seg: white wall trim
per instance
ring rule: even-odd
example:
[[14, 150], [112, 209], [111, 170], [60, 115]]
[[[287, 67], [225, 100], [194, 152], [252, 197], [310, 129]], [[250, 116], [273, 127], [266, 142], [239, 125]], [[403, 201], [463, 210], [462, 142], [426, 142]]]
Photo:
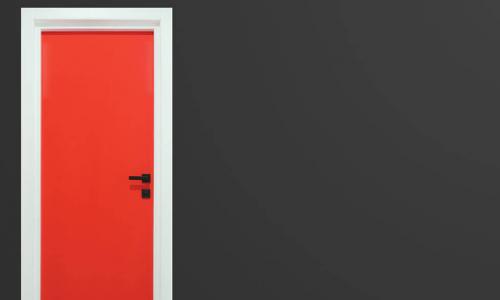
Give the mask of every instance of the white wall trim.
[[21, 300], [40, 300], [40, 206], [41, 124], [41, 31], [53, 30], [154, 30], [154, 66], [155, 70], [154, 87], [154, 169], [154, 282], [154, 300], [171, 300], [173, 296], [172, 289], [172, 33], [172, 8], [22, 8], [21, 15]]

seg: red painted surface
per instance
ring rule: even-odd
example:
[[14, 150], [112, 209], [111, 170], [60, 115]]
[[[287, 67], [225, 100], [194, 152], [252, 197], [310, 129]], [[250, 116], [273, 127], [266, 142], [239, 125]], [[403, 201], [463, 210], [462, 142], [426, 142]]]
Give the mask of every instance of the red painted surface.
[[127, 176], [153, 172], [153, 77], [153, 32], [43, 32], [42, 37], [42, 161], [41, 290], [42, 300], [153, 300], [153, 199], [142, 199], [138, 183], [131, 183]]

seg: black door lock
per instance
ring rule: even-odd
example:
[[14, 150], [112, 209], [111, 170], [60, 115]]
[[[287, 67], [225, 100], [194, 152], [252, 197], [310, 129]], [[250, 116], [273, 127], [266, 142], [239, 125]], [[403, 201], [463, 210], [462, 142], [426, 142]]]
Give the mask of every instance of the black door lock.
[[150, 197], [150, 189], [142, 189], [141, 191], [141, 195], [143, 199], [149, 199]]
[[[129, 176], [129, 180], [139, 180], [143, 182], [141, 183], [150, 183], [151, 181], [151, 175], [149, 174], [143, 174], [140, 176]], [[143, 199], [148, 199], [151, 197], [151, 193], [149, 188], [142, 188], [141, 191], [141, 195]]]

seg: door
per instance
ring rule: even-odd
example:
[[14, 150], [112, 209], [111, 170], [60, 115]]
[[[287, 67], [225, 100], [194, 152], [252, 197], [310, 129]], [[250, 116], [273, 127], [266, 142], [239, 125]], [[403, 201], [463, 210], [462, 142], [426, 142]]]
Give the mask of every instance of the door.
[[41, 37], [41, 270], [41, 300], [153, 300], [153, 213], [154, 117], [154, 36], [152, 31], [45, 31]]

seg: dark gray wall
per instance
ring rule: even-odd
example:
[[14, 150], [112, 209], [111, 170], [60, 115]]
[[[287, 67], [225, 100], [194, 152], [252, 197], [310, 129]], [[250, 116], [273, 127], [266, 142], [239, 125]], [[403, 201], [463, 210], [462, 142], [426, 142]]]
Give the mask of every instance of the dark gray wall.
[[[407, 1], [238, 1], [183, 1], [176, 4], [174, 62], [174, 277], [175, 299], [397, 299], [499, 299], [500, 268], [500, 186], [499, 100], [500, 96], [500, 3], [493, 1], [451, 1], [437, 0]], [[2, 10], [2, 95], [0, 102], [1, 170], [0, 232], [3, 238], [2, 272], [8, 277], [1, 281], [2, 290], [19, 298], [19, 161], [19, 2]], [[130, 5], [158, 6], [172, 3], [157, 1], [21, 1], [25, 5], [81, 6], [95, 2], [103, 6]]]

